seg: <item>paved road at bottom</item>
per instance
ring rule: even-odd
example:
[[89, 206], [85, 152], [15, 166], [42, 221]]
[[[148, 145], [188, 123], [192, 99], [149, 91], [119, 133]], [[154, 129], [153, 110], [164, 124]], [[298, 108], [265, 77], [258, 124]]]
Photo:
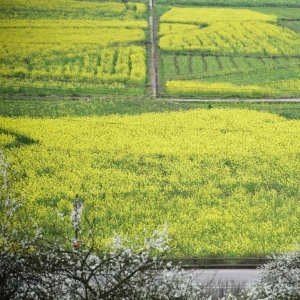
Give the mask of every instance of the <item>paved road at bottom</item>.
[[195, 282], [198, 283], [204, 284], [209, 282], [213, 284], [213, 283], [224, 282], [235, 282], [235, 284], [249, 285], [255, 282], [260, 271], [261, 270], [255, 269], [202, 269], [196, 270], [191, 270], [189, 274], [192, 274]]

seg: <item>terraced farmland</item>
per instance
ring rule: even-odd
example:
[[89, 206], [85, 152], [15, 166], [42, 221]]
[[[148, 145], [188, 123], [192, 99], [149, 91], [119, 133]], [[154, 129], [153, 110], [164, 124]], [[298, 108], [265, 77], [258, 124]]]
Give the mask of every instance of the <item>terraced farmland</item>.
[[105, 3], [71, 1], [69, 6], [64, 5], [64, 1], [57, 1], [46, 4], [30, 1], [23, 5], [17, 1], [5, 2], [0, 4], [0, 15], [5, 13], [0, 22], [0, 58], [0, 79], [2, 92], [44, 93], [89, 94], [126, 93], [130, 95], [144, 95], [147, 76], [147, 59], [145, 43], [148, 24], [145, 17], [146, 6], [142, 4]]
[[299, 96], [299, 54], [300, 36], [296, 31], [278, 25], [279, 20], [275, 15], [262, 13], [257, 11], [244, 9], [214, 8], [173, 8], [161, 16], [160, 21], [159, 39], [161, 68], [161, 94], [166, 95], [222, 97], [239, 96], [243, 97], [286, 96]]

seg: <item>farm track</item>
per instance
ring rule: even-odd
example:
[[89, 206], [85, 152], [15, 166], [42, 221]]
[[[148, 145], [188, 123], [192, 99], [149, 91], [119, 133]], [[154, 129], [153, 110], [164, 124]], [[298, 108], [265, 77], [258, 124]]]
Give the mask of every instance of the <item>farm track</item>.
[[151, 45], [150, 66], [150, 86], [152, 87], [152, 91], [151, 93], [153, 97], [156, 97], [157, 93], [158, 80], [157, 74], [158, 76], [157, 63], [157, 55], [155, 39], [156, 25], [156, 24], [155, 20], [153, 16], [153, 12], [154, 0], [149, 0], [150, 14], [149, 20], [150, 26], [150, 39]]
[[195, 270], [186, 270], [186, 274], [192, 277], [195, 283], [199, 283], [203, 285], [205, 284], [212, 289], [218, 290], [224, 288], [222, 289], [228, 290], [228, 288], [233, 289], [240, 288], [240, 289], [252, 284], [256, 281], [258, 276], [262, 271], [259, 269], [200, 269]]
[[[209, 98], [205, 99], [203, 98], [199, 98], [161, 97], [137, 96], [126, 96], [126, 98], [130, 97], [132, 99], [149, 99], [160, 101], [168, 101], [176, 103], [185, 102], [231, 102], [247, 102], [252, 103], [250, 102], [260, 103], [258, 102], [267, 103], [300, 103], [300, 98], [266, 98], [246, 99], [228, 98], [224, 99], [220, 98]], [[107, 101], [113, 98], [124, 98], [124, 96], [107, 95], [99, 96], [61, 96], [53, 95], [43, 96], [35, 95], [13, 94], [15, 95], [9, 94], [11, 95], [0, 95], [0, 100], [18, 100], [22, 101], [23, 100], [51, 100], [55, 101], [64, 100], [77, 100], [79, 101], [84, 100], [89, 101], [92, 99]]]

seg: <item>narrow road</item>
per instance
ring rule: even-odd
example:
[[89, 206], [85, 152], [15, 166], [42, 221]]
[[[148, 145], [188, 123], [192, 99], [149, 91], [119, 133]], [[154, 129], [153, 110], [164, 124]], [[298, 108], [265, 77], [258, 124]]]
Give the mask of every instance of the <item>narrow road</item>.
[[153, 97], [156, 97], [157, 93], [157, 73], [155, 61], [156, 61], [155, 44], [155, 32], [154, 27], [153, 10], [154, 0], [148, 0], [150, 1], [149, 5], [150, 9], [150, 13], [149, 20], [150, 28], [151, 46], [150, 65], [150, 84], [152, 88], [152, 93], [151, 93]]
[[217, 284], [221, 282], [226, 282], [230, 283], [234, 282], [236, 284], [247, 285], [251, 284], [255, 282], [260, 272], [260, 269], [199, 269], [195, 270], [187, 271], [188, 274], [192, 274], [193, 278], [196, 283], [207, 284], [205, 283], [213, 284]]

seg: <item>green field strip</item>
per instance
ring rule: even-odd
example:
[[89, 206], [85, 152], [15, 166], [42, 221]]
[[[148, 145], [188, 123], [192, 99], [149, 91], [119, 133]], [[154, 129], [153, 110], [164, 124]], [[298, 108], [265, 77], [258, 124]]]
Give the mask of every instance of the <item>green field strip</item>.
[[281, 25], [291, 29], [297, 32], [298, 33], [300, 33], [300, 21], [281, 21], [280, 23]]
[[300, 14], [300, 8], [294, 8], [296, 7], [291, 8], [287, 7], [250, 7], [249, 9], [260, 12], [266, 14], [275, 15], [280, 19], [295, 19], [299, 18]]
[[177, 75], [177, 70], [174, 63], [174, 55], [163, 55], [162, 64], [164, 65], [162, 66], [164, 75], [166, 78], [171, 77]]
[[273, 67], [278, 66], [278, 63], [276, 59], [268, 58], [262, 58], [261, 60], [263, 61], [266, 66], [267, 64], [267, 66], [272, 68]]
[[173, 62], [175, 67], [176, 73], [176, 75], [180, 75], [180, 70], [178, 62], [178, 56], [175, 55], [173, 58]]
[[132, 96], [143, 95], [147, 92], [147, 87], [142, 84], [128, 84], [114, 85], [97, 82], [86, 82], [70, 80], [53, 80], [49, 79], [46, 83], [45, 79], [31, 78], [3, 77], [0, 77], [0, 94], [14, 94], [16, 93], [37, 95], [42, 97], [50, 95], [69, 96], [88, 96], [90, 97], [98, 95], [106, 95], [115, 96], [120, 94]]
[[232, 60], [232, 61], [236, 67], [236, 70], [241, 69], [248, 69], [251, 65], [250, 66], [247, 60], [247, 58], [235, 57], [230, 59]]
[[252, 66], [250, 67], [252, 68], [261, 68], [263, 67], [262, 62], [260, 59], [248, 57], [249, 58], [246, 58], [247, 63]]
[[287, 60], [289, 64], [299, 64], [300, 62], [300, 57], [298, 58], [291, 58]]
[[192, 59], [192, 55], [189, 55], [188, 58], [188, 63], [189, 73], [193, 73]]
[[208, 68], [207, 72], [209, 73], [213, 73], [220, 72], [219, 65], [217, 60], [215, 56], [209, 56], [205, 57], [205, 59], [208, 65]]
[[196, 55], [192, 56], [192, 68], [193, 72], [192, 73], [196, 74], [204, 72], [204, 69], [202, 56], [199, 56]]
[[184, 75], [192, 73], [190, 72], [189, 63], [189, 56], [186, 55], [182, 56], [178, 55], [180, 56], [176, 56], [177, 58], [177, 63], [179, 67], [179, 72], [180, 76], [181, 74]]
[[226, 82], [239, 85], [257, 85], [266, 84], [279, 81], [293, 79], [298, 79], [299, 81], [300, 75], [300, 64], [297, 65], [277, 67], [272, 69], [265, 68], [245, 70], [238, 72], [230, 74], [229, 73], [225, 74], [221, 74], [218, 76], [212, 76], [202, 77], [201, 80], [209, 82]]
[[239, 67], [239, 65], [236, 58], [230, 57], [222, 57], [222, 62], [225, 62], [223, 63], [225, 67], [222, 69], [227, 70], [237, 70]]
[[[69, 97], [60, 99], [59, 97], [51, 98], [46, 97], [32, 96], [30, 100], [16, 98], [12, 99], [0, 99], [0, 116], [12, 117], [53, 118], [84, 116], [103, 116], [115, 114], [124, 115], [136, 115], [144, 113], [167, 111], [176, 111], [181, 110], [184, 108], [167, 101], [158, 101], [149, 99], [145, 97], [112, 97], [99, 99], [99, 97], [79, 98]], [[185, 110], [190, 110], [186, 106]], [[15, 133], [9, 133], [15, 136]], [[0, 135], [2, 132], [0, 127], [0, 129]]]
[[208, 64], [206, 59], [205, 56], [200, 56], [202, 57], [203, 67], [203, 72], [207, 72], [208, 68]]
[[224, 69], [220, 58], [218, 57], [220, 56], [216, 56], [216, 58], [218, 65], [219, 70], [222, 71]]
[[43, 7], [43, 5], [36, 7], [31, 6], [27, 7], [25, 5], [22, 7], [17, 7], [13, 1], [11, 7], [4, 7], [0, 4], [0, 19], [9, 19], [13, 18], [17, 19], [29, 19], [33, 20], [40, 19], [49, 19], [58, 20], [65, 19], [76, 20], [80, 19], [89, 20], [100, 20], [98, 19], [105, 20], [113, 19], [117, 18], [121, 20], [126, 20], [132, 18], [141, 20], [146, 18], [146, 12], [137, 12], [132, 5], [123, 5], [124, 9], [114, 11], [108, 8], [105, 8], [85, 7], [78, 8], [71, 0], [70, 3], [66, 4], [60, 3], [55, 7], [55, 2], [51, 8], [51, 9]]
[[[235, 84], [241, 84], [245, 85], [250, 84], [260, 84], [264, 82], [269, 82], [300, 78], [298, 69], [300, 65], [300, 59], [296, 58], [292, 58], [288, 59], [284, 58], [259, 58], [237, 57], [230, 57], [226, 56], [217, 58], [213, 56], [193, 56], [192, 59], [193, 72], [179, 75], [174, 74], [173, 76], [165, 77], [165, 80], [169, 79], [174, 80], [191, 80], [195, 79], [210, 82], [229, 82]], [[179, 67], [186, 70], [188, 69], [188, 56], [181, 55], [179, 61], [183, 62]], [[204, 60], [207, 65], [207, 70], [204, 69], [203, 62]], [[222, 70], [220, 70], [220, 63], [222, 66]]]
[[[288, 63], [288, 61], [292, 61], [290, 62], [295, 63], [293, 58], [287, 59], [283, 57], [281, 58], [276, 58], [276, 61], [278, 65], [284, 65]], [[298, 62], [298, 59], [297, 60]]]

